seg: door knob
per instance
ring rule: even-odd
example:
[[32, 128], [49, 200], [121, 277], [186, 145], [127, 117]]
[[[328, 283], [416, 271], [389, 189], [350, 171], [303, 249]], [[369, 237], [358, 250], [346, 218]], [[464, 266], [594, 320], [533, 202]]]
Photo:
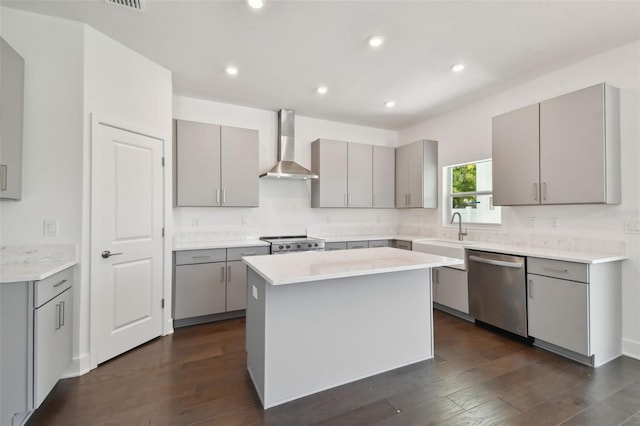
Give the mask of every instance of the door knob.
[[118, 255], [122, 255], [124, 253], [112, 253], [108, 250], [106, 250], [101, 253], [101, 256], [106, 259], [112, 256]]

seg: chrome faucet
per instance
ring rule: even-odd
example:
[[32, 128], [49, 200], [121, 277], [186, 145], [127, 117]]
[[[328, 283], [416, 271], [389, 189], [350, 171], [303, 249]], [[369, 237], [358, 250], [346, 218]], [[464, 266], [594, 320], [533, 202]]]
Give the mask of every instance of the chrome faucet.
[[466, 228], [464, 232], [463, 233], [462, 226], [462, 220], [461, 216], [459, 212], [456, 212], [452, 215], [450, 223], [453, 225], [456, 214], [459, 220], [459, 226], [458, 239], [459, 241], [463, 241], [464, 236], [468, 235], [467, 234], [467, 232]]

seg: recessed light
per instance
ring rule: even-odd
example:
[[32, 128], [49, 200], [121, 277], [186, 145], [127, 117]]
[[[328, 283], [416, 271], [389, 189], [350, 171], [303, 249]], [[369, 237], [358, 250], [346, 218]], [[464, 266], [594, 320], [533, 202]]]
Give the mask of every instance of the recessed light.
[[461, 72], [465, 69], [465, 65], [461, 63], [459, 63], [451, 66], [451, 69], [452, 71], [457, 73]]
[[385, 105], [385, 107], [389, 108], [393, 108], [395, 105], [395, 101], [386, 101], [384, 105]]
[[328, 90], [327, 86], [319, 86], [317, 89], [317, 93], [322, 95], [326, 94]]
[[369, 38], [368, 42], [371, 47], [378, 47], [383, 44], [384, 39], [382, 36], [378, 35], [374, 35]]
[[253, 8], [255, 9], [259, 9], [263, 7], [264, 5], [264, 4], [263, 0], [248, 0], [248, 5]]
[[234, 66], [230, 65], [225, 68], [225, 72], [229, 75], [230, 75], [234, 76], [238, 74], [238, 68]]

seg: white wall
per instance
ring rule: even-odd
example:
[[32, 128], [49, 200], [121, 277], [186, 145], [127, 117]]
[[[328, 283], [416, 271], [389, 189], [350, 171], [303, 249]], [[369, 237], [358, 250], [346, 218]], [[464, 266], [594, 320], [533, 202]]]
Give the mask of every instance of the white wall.
[[[222, 229], [259, 235], [305, 234], [308, 228], [316, 225], [345, 226], [353, 223], [361, 225], [369, 223], [373, 225], [396, 223], [397, 214], [394, 209], [310, 209], [310, 182], [304, 181], [261, 179], [259, 184], [260, 208], [206, 208], [182, 207], [174, 209], [174, 223], [176, 231], [193, 232]], [[277, 154], [277, 112], [230, 105], [176, 96], [174, 100], [174, 118], [259, 130], [259, 168], [262, 173], [275, 165]], [[316, 139], [323, 138], [385, 146], [396, 146], [397, 132], [304, 117], [297, 115], [295, 123], [295, 159], [309, 169], [311, 164], [311, 142]], [[192, 226], [196, 222], [200, 224], [196, 227]]]
[[[23, 156], [23, 194], [21, 201], [0, 200], [0, 244], [7, 245], [79, 244], [82, 233], [83, 169], [83, 24], [2, 7], [0, 28], [2, 36], [16, 49], [25, 60], [25, 86]], [[74, 308], [78, 313], [83, 264], [74, 269]], [[43, 232], [43, 221], [52, 219], [58, 221], [58, 236], [44, 237]], [[74, 321], [74, 336], [78, 336], [82, 327], [77, 315]], [[74, 358], [79, 353], [80, 341], [74, 338]]]
[[[91, 158], [90, 154], [91, 138], [91, 114], [95, 114], [131, 129], [165, 140], [165, 164], [171, 164], [172, 153], [171, 149], [172, 83], [170, 71], [154, 63], [130, 49], [86, 25], [84, 35], [84, 131], [84, 175], [83, 232], [81, 261], [85, 266], [90, 264], [90, 197], [97, 197], [101, 194], [90, 194]], [[80, 333], [80, 354], [79, 371], [86, 371], [89, 367], [88, 350], [95, 352], [95, 340], [89, 340], [89, 332], [95, 332], [88, 329]], [[83, 288], [81, 304], [82, 309], [80, 322], [85, 326], [89, 325], [90, 287], [89, 272], [87, 267], [82, 280]], [[171, 240], [166, 238], [164, 276], [166, 306], [171, 306]], [[165, 220], [168, 227], [167, 232], [171, 232], [172, 216], [171, 202], [172, 198], [171, 171], [168, 166], [165, 170]], [[170, 309], [164, 309], [164, 331], [168, 332], [173, 330]]]
[[[491, 157], [491, 118], [496, 115], [604, 81], [621, 89], [621, 100], [622, 204], [613, 206], [594, 205], [502, 207], [502, 225], [497, 231], [494, 227], [490, 232], [540, 234], [556, 237], [559, 242], [565, 237], [586, 238], [623, 241], [627, 244], [629, 259], [623, 263], [623, 350], [628, 354], [640, 359], [640, 239], [638, 235], [624, 234], [624, 219], [638, 219], [640, 212], [639, 192], [640, 182], [639, 166], [640, 162], [640, 41], [612, 50], [517, 86], [511, 89], [404, 130], [400, 132], [400, 145], [422, 138], [439, 140], [439, 166], [443, 166], [483, 159]], [[434, 223], [437, 228], [443, 229], [440, 211], [415, 211], [401, 213], [402, 224]], [[550, 218], [558, 218], [558, 228], [551, 228]], [[528, 227], [528, 218], [535, 218], [535, 227]], [[580, 153], [576, 153], [576, 162], [580, 161]], [[467, 72], [474, 72], [471, 65]]]

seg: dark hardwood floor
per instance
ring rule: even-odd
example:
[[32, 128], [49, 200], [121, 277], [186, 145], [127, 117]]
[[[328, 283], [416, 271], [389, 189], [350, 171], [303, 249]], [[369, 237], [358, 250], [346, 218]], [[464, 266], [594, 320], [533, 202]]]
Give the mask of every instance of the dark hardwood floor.
[[244, 319], [240, 319], [176, 329], [175, 334], [157, 339], [106, 363], [84, 376], [60, 381], [40, 408], [34, 414], [27, 425], [361, 425], [421, 425], [432, 424], [455, 425], [640, 425], [640, 361], [623, 357], [595, 370], [485, 329], [438, 311], [434, 311], [436, 358], [322, 392], [263, 412], [246, 370]]

